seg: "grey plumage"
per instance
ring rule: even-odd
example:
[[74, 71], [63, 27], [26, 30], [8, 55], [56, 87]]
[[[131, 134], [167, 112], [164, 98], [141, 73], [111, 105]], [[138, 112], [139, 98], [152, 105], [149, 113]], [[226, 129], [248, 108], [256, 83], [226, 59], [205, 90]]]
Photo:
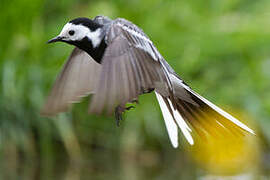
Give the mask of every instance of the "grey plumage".
[[56, 81], [52, 91], [43, 109], [42, 113], [46, 115], [54, 115], [60, 112], [67, 111], [69, 105], [75, 101], [79, 101], [83, 95], [93, 94], [90, 107], [88, 112], [99, 114], [104, 112], [110, 115], [116, 110], [116, 112], [120, 109], [120, 114], [125, 111], [125, 107], [127, 103], [137, 99], [139, 95], [149, 92], [154, 90], [156, 94], [163, 113], [166, 126], [172, 143], [174, 147], [178, 146], [178, 133], [177, 126], [180, 128], [190, 144], [194, 144], [190, 133], [193, 131], [201, 136], [205, 136], [212, 133], [209, 130], [209, 125], [220, 129], [238, 134], [244, 134], [245, 130], [251, 133], [255, 133], [245, 125], [196, 93], [187, 86], [179, 76], [174, 71], [161, 55], [148, 37], [142, 30], [132, 23], [124, 19], [120, 18], [113, 20], [103, 16], [98, 16], [92, 21], [102, 26], [101, 32], [98, 36], [104, 38], [106, 45], [100, 64], [94, 61], [94, 59], [85, 52], [77, 48], [74, 49], [63, 70]]
[[112, 113], [116, 105], [125, 106], [126, 103], [131, 101], [148, 90], [155, 88], [155, 83], [163, 82], [166, 86], [166, 80], [162, 71], [161, 64], [152, 57], [150, 53], [145, 51], [143, 48], [147, 42], [140, 38], [128, 33], [121, 27], [122, 25], [129, 26], [128, 28], [132, 28], [135, 32], [141, 33], [143, 32], [136, 27], [131, 26], [128, 22], [122, 19], [117, 19], [111, 25], [106, 37], [108, 46], [102, 60], [102, 70], [96, 92], [99, 92], [94, 95], [90, 108], [90, 112], [95, 113], [101, 113], [105, 106], [108, 113]]
[[89, 94], [94, 93], [95, 87], [97, 83], [95, 77], [99, 75], [101, 70], [101, 65], [95, 62], [88, 54], [81, 50], [76, 47], [72, 52], [65, 65], [64, 66], [62, 71], [58, 77], [50, 94], [46, 102], [41, 111], [41, 114], [45, 116], [50, 116], [55, 115], [58, 113], [67, 111], [71, 103], [80, 101], [81, 97], [85, 96]]

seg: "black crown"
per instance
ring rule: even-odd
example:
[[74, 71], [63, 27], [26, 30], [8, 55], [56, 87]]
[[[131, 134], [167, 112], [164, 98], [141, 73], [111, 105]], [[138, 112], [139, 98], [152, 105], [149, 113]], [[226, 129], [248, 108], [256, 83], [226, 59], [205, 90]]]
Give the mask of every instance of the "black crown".
[[84, 17], [81, 17], [74, 19], [68, 22], [76, 25], [82, 25], [87, 27], [93, 31], [96, 30], [96, 29], [101, 27], [102, 25], [99, 24], [88, 18]]

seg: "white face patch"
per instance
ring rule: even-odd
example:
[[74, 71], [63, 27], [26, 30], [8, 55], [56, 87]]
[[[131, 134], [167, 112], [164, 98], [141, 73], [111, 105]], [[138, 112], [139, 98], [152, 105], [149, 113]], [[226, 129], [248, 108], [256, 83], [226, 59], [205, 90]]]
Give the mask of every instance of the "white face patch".
[[[71, 23], [67, 23], [63, 28], [59, 35], [59, 36], [63, 37], [63, 40], [70, 41], [79, 41], [86, 37], [88, 37], [92, 42], [94, 48], [98, 46], [100, 43], [102, 39], [101, 34], [101, 28], [96, 29], [95, 31], [91, 31], [89, 28], [82, 25], [81, 24], [77, 25]], [[69, 31], [74, 31], [74, 34], [72, 35], [69, 34]]]

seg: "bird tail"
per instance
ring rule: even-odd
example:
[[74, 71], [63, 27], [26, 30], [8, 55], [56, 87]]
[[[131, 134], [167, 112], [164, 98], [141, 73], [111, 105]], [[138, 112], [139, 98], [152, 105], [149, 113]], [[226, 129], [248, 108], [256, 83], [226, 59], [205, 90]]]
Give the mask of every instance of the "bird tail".
[[248, 132], [255, 135], [254, 131], [238, 120], [223, 110], [212, 103], [195, 92], [180, 79], [173, 75], [172, 83], [173, 91], [173, 95], [169, 96], [164, 96], [156, 91], [156, 96], [160, 106], [164, 119], [167, 130], [173, 147], [178, 147], [178, 126], [189, 143], [193, 146], [194, 142], [192, 135], [196, 134], [200, 137], [205, 138], [210, 135], [211, 136], [217, 136], [221, 135], [225, 133], [231, 133], [235, 135], [243, 135]]

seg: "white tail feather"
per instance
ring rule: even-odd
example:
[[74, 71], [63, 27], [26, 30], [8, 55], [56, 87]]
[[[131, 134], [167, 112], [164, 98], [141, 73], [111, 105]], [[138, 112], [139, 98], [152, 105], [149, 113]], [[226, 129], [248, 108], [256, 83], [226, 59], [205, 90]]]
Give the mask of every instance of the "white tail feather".
[[243, 129], [253, 134], [255, 134], [254, 131], [238, 120], [226, 112], [224, 111], [223, 110], [212, 103], [198, 94], [191, 90], [189, 87], [182, 83], [183, 87], [198, 98], [202, 100], [205, 103], [215, 110], [217, 112], [229, 120]]
[[175, 123], [171, 114], [168, 108], [161, 95], [156, 92], [155, 93], [160, 106], [164, 119], [165, 123], [168, 133], [169, 137], [174, 148], [177, 148], [178, 146], [178, 129], [176, 123]]
[[191, 145], [195, 144], [194, 143], [193, 139], [190, 133], [191, 131], [191, 130], [188, 126], [185, 121], [177, 110], [174, 109], [172, 104], [170, 100], [168, 99], [171, 109], [173, 110], [173, 114], [178, 125], [185, 137], [189, 143]]
[[170, 100], [168, 99], [167, 99], [169, 103], [171, 109], [173, 112], [173, 116], [170, 112], [168, 108], [161, 95], [156, 92], [155, 92], [161, 109], [165, 123], [166, 126], [168, 131], [169, 136], [174, 147], [177, 147], [178, 145], [178, 131], [177, 124], [185, 137], [189, 143], [189, 144], [193, 145], [194, 143], [193, 139], [190, 133], [191, 131], [191, 130], [186, 123], [178, 111], [174, 109], [172, 104]]

